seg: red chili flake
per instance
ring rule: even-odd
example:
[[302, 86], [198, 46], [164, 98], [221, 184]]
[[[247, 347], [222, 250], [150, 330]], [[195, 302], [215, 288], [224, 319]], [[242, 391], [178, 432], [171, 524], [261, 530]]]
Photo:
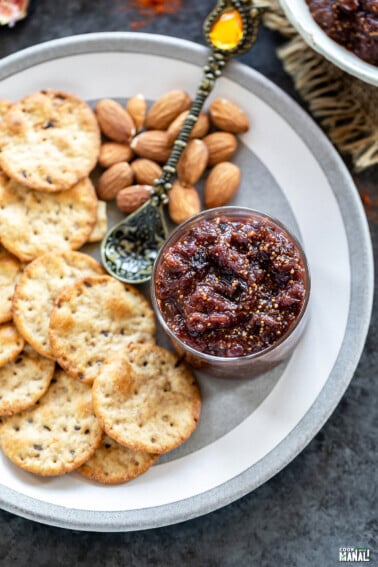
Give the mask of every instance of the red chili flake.
[[181, 8], [182, 4], [182, 0], [131, 0], [128, 4], [133, 8], [138, 10], [142, 18], [131, 22], [130, 26], [133, 30], [144, 26], [148, 24], [157, 16], [167, 14], [172, 14], [178, 12]]
[[181, 0], [133, 0], [131, 4], [135, 8], [152, 10], [157, 14], [169, 13], [173, 13], [181, 8]]
[[368, 219], [375, 222], [378, 218], [378, 198], [372, 197], [368, 190], [357, 183], [362, 201], [367, 215]]

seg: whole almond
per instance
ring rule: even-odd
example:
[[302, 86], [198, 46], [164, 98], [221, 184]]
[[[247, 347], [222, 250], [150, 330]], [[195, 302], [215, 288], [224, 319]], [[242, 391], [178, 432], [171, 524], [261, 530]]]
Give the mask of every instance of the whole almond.
[[206, 208], [213, 208], [226, 205], [236, 193], [239, 187], [241, 179], [241, 172], [238, 166], [230, 162], [221, 162], [212, 169], [206, 181], [204, 197]]
[[209, 151], [209, 155], [208, 166], [212, 166], [218, 163], [223, 161], [227, 161], [235, 152], [238, 144], [236, 136], [230, 133], [226, 132], [215, 132], [210, 134], [203, 138], [203, 142], [207, 145]]
[[101, 131], [109, 138], [114, 141], [122, 143], [129, 143], [136, 132], [134, 123], [129, 113], [123, 109], [121, 105], [112, 99], [102, 99], [96, 104], [95, 111]]
[[113, 165], [102, 174], [99, 179], [96, 187], [96, 191], [99, 199], [106, 201], [114, 199], [118, 192], [122, 189], [132, 184], [133, 180], [133, 172], [130, 165], [126, 162], [122, 162]]
[[209, 109], [209, 113], [211, 121], [215, 126], [221, 130], [237, 134], [247, 132], [250, 126], [249, 119], [245, 112], [243, 111], [234, 103], [222, 98], [218, 98], [212, 102]]
[[148, 185], [134, 185], [122, 189], [116, 196], [116, 202], [118, 207], [121, 212], [128, 213], [134, 212], [138, 208], [148, 201], [150, 199], [152, 191], [152, 187]]
[[165, 130], [180, 113], [190, 108], [192, 102], [191, 99], [187, 93], [181, 90], [172, 90], [162, 96], [152, 105], [147, 114], [145, 124], [147, 129]]
[[133, 156], [133, 152], [129, 144], [123, 144], [116, 142], [107, 142], [101, 145], [99, 157], [99, 163], [103, 168], [107, 168], [117, 163], [124, 161], [130, 161]]
[[161, 178], [163, 171], [159, 164], [149, 159], [140, 158], [135, 160], [131, 163], [131, 167], [134, 173], [135, 181], [139, 184], [153, 185], [155, 179]]
[[171, 220], [177, 224], [184, 222], [185, 220], [198, 213], [201, 209], [200, 199], [197, 190], [193, 187], [183, 187], [177, 180], [173, 185], [172, 189], [169, 192], [169, 202], [168, 207]]
[[194, 139], [189, 142], [182, 155], [178, 163], [177, 168], [178, 179], [182, 185], [188, 186], [192, 186], [199, 180], [206, 168], [208, 162], [209, 152], [207, 145], [201, 140], [197, 139]]
[[[190, 111], [188, 110], [181, 113], [170, 125], [167, 131], [169, 141], [173, 143], [178, 136], [181, 131], [187, 117]], [[201, 138], [205, 136], [208, 132], [210, 125], [209, 119], [207, 115], [202, 112], [199, 116], [197, 122], [195, 122], [193, 129], [191, 133], [190, 138]]]
[[147, 110], [147, 104], [145, 98], [141, 93], [137, 95], [132, 97], [127, 101], [126, 109], [132, 118], [135, 124], [136, 132], [138, 132], [143, 128], [146, 116]]
[[134, 138], [131, 144], [131, 147], [138, 156], [156, 161], [160, 163], [165, 163], [169, 158], [171, 151], [171, 146], [168, 140], [167, 134], [165, 131], [157, 130], [150, 130], [141, 133]]

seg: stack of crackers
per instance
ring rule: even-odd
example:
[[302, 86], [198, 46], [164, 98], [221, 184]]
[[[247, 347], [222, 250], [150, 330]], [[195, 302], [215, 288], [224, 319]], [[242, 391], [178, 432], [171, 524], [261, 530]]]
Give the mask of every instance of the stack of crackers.
[[85, 477], [107, 484], [126, 482], [147, 471], [160, 455], [177, 447], [191, 435], [198, 423], [201, 404], [199, 390], [194, 376], [173, 354], [155, 344], [155, 321], [153, 312], [144, 296], [135, 288], [106, 275], [101, 265], [90, 256], [77, 251], [84, 243], [101, 239], [107, 226], [103, 206], [99, 205], [89, 174], [96, 165], [100, 146], [100, 135], [95, 115], [85, 102], [67, 93], [48, 90], [27, 96], [16, 105], [0, 100], [0, 444], [4, 453], [11, 461], [25, 470], [42, 475], [60, 475], [76, 470]]

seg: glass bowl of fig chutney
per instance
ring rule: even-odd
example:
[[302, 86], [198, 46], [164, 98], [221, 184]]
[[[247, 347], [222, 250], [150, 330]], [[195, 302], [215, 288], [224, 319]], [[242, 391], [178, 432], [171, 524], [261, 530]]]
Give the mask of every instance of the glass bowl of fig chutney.
[[264, 372], [288, 358], [300, 339], [307, 319], [310, 290], [310, 276], [307, 261], [301, 244], [279, 221], [263, 213], [248, 208], [232, 207], [222, 207], [202, 212], [183, 223], [171, 233], [156, 259], [153, 276], [152, 299], [159, 321], [178, 353], [194, 367], [214, 376], [229, 378], [251, 377]]

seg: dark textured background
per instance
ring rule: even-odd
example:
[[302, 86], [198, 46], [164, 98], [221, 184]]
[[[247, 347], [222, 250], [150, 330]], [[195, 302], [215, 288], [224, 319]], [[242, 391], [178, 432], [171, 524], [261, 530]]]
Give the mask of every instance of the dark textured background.
[[[44, 526], [0, 511], [0, 566], [99, 566], [120, 567], [195, 565], [201, 567], [288, 566], [332, 566], [338, 564], [338, 547], [365, 545], [370, 546], [373, 565], [378, 565], [378, 495], [378, 448], [377, 309], [375, 305], [370, 332], [363, 355], [350, 387], [332, 417], [306, 449], [277, 476], [248, 496], [214, 513], [179, 525], [136, 533], [114, 534], [83, 533]], [[127, 0], [33, 0], [29, 18], [12, 29], [0, 29], [0, 58], [38, 42], [74, 34], [101, 31], [126, 31], [138, 15]], [[172, 35], [202, 43], [201, 23], [213, 4], [212, 0], [184, 0], [180, 13], [156, 18], [139, 31]], [[254, 49], [241, 59], [268, 77], [298, 101], [298, 97], [275, 54], [275, 49], [281, 42], [279, 35], [263, 30]], [[354, 178], [360, 187], [372, 200], [378, 197], [378, 172], [376, 168]], [[378, 237], [378, 209], [370, 207], [368, 213], [376, 258]]]

